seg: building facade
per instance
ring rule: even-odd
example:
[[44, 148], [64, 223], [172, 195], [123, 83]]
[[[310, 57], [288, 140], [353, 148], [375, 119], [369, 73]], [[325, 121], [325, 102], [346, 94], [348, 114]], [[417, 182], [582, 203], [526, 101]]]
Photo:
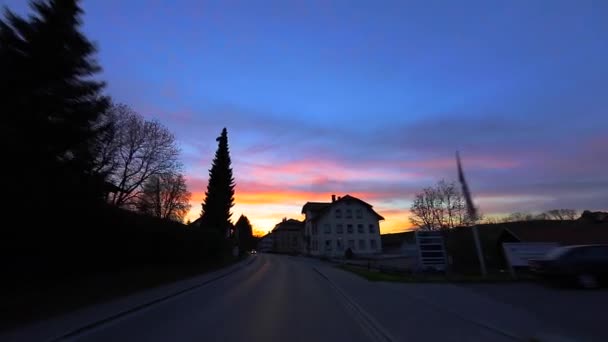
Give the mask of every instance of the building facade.
[[273, 250], [274, 243], [274, 239], [273, 235], [270, 233], [261, 238], [258, 244], [258, 251], [263, 252], [272, 252]]
[[304, 224], [304, 237], [303, 252], [315, 256], [343, 257], [349, 248], [356, 255], [369, 255], [382, 253], [382, 247], [379, 222], [385, 219], [375, 211], [371, 205], [359, 199], [349, 195], [337, 198], [332, 194], [332, 202], [309, 202], [304, 205], [302, 212], [306, 218]]
[[304, 237], [303, 230], [304, 226], [303, 222], [293, 219], [284, 219], [274, 227], [272, 231], [273, 241], [273, 251], [277, 253], [294, 254], [298, 254], [302, 252], [304, 243]]

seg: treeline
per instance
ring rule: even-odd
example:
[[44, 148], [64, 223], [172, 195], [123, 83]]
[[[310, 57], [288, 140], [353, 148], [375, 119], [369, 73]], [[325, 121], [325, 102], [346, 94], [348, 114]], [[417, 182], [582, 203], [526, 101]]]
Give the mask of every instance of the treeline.
[[237, 233], [230, 220], [230, 209], [233, 205], [234, 185], [228, 152], [227, 131], [223, 130], [212, 169], [200, 224], [190, 229], [181, 223], [189, 208], [190, 194], [187, 189], [179, 159], [179, 151], [173, 134], [159, 123], [145, 119], [126, 105], [114, 104], [104, 92], [105, 83], [95, 77], [102, 70], [95, 59], [96, 47], [81, 33], [82, 11], [77, 0], [40, 0], [31, 2], [32, 14], [23, 18], [6, 9], [0, 23], [0, 107], [3, 123], [0, 143], [4, 197], [1, 248], [2, 269], [36, 277], [41, 274], [82, 273], [105, 268], [127, 267], [149, 263], [200, 262], [223, 258], [236, 244]]
[[579, 211], [572, 209], [556, 209], [550, 210], [537, 214], [526, 212], [516, 212], [499, 218], [495, 217], [485, 217], [479, 213], [476, 217], [470, 217], [467, 211], [465, 200], [459, 186], [454, 182], [449, 182], [441, 179], [435, 186], [427, 187], [416, 193], [410, 209], [410, 221], [414, 227], [419, 229], [432, 230], [452, 229], [458, 227], [469, 226], [477, 223], [488, 224], [493, 224], [511, 222], [546, 220], [552, 220], [565, 221], [578, 219], [581, 215]]
[[8, 202], [14, 214], [49, 209], [53, 212], [68, 205], [73, 208], [82, 208], [108, 202], [120, 207], [139, 211], [153, 216], [181, 221], [189, 209], [190, 195], [186, 188], [179, 160], [179, 149], [172, 133], [158, 122], [147, 120], [126, 105], [113, 103], [104, 92], [105, 84], [94, 77], [102, 70], [94, 58], [96, 48], [80, 31], [82, 12], [76, 0], [64, 1], [32, 1], [31, 6], [34, 13], [25, 19], [6, 9], [4, 20], [0, 20], [0, 74], [1, 79], [0, 104], [3, 115], [2, 154], [6, 167], [2, 168]]

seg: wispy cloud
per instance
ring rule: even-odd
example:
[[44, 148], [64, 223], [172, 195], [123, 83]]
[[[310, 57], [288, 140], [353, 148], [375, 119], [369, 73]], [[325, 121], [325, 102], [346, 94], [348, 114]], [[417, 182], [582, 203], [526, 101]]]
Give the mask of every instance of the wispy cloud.
[[[235, 111], [231, 113], [233, 119], [248, 118], [251, 128], [244, 124], [229, 129], [237, 188], [235, 211], [248, 214], [258, 229], [270, 229], [269, 222], [284, 217], [299, 217], [301, 206], [307, 201], [327, 201], [331, 194], [350, 194], [365, 198], [375, 205], [387, 219], [383, 225], [387, 231], [409, 228], [409, 206], [416, 192], [442, 178], [452, 180], [456, 178], [454, 153], [457, 148], [463, 152], [465, 167], [478, 204], [486, 214], [544, 210], [556, 207], [603, 209], [608, 208], [608, 185], [603, 177], [608, 161], [599, 157], [607, 148], [605, 137], [576, 132], [566, 135], [551, 125], [552, 131], [531, 135], [524, 131], [539, 128], [539, 123], [492, 117], [478, 119], [473, 117], [425, 120], [402, 124], [398, 127], [385, 126], [382, 134], [354, 132], [341, 129], [334, 134], [313, 125], [301, 125], [299, 118], [275, 117], [265, 124], [251, 121], [251, 113]], [[205, 174], [190, 174], [189, 185], [197, 195], [197, 214], [206, 183]], [[207, 157], [201, 159], [200, 169], [208, 168], [214, 147], [214, 139], [208, 139], [211, 147], [204, 147]], [[562, 139], [555, 141], [554, 135], [563, 135]], [[196, 119], [202, 114], [189, 116]]]

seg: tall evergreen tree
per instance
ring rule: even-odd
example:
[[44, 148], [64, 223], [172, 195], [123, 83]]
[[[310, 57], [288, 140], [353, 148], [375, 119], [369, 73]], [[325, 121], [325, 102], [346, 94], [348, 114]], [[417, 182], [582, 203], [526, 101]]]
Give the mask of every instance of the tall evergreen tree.
[[225, 237], [231, 226], [230, 218], [232, 214], [231, 209], [234, 205], [234, 189], [235, 185], [233, 177], [229, 152], [227, 131], [224, 127], [220, 136], [216, 139], [219, 143], [209, 174], [209, 180], [206, 193], [206, 197], [202, 205], [202, 209], [201, 226], [207, 229], [213, 229], [218, 231], [221, 235]]
[[68, 198], [80, 200], [102, 182], [92, 174], [94, 159], [94, 141], [99, 133], [95, 124], [108, 105], [108, 99], [101, 94], [105, 84], [90, 78], [101, 70], [93, 57], [97, 49], [80, 31], [82, 11], [77, 0], [37, 0], [30, 3], [34, 14], [27, 18], [20, 17], [5, 8], [4, 19], [0, 21], [0, 108], [4, 127], [0, 146], [4, 158], [11, 161], [11, 167], [3, 170], [4, 175], [14, 186], [7, 190], [16, 194], [26, 191], [29, 197], [35, 190], [38, 198], [45, 195], [50, 202]]

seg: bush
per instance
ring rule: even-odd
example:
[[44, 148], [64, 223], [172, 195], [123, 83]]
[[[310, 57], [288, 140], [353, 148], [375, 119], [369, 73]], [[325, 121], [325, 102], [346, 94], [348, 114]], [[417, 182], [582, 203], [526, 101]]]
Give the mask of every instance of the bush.
[[354, 255], [352, 250], [353, 249], [349, 248], [345, 251], [345, 258], [348, 259], [352, 259]]
[[83, 208], [74, 203], [74, 207], [51, 211], [46, 210], [27, 221], [3, 230], [3, 237], [0, 241], [0, 265], [3, 272], [12, 274], [5, 279], [15, 279], [16, 284], [47, 277], [80, 276], [101, 271], [108, 271], [153, 265], [214, 263], [221, 261], [226, 243], [217, 233], [195, 229], [180, 223], [139, 214], [103, 204], [98, 206]]

